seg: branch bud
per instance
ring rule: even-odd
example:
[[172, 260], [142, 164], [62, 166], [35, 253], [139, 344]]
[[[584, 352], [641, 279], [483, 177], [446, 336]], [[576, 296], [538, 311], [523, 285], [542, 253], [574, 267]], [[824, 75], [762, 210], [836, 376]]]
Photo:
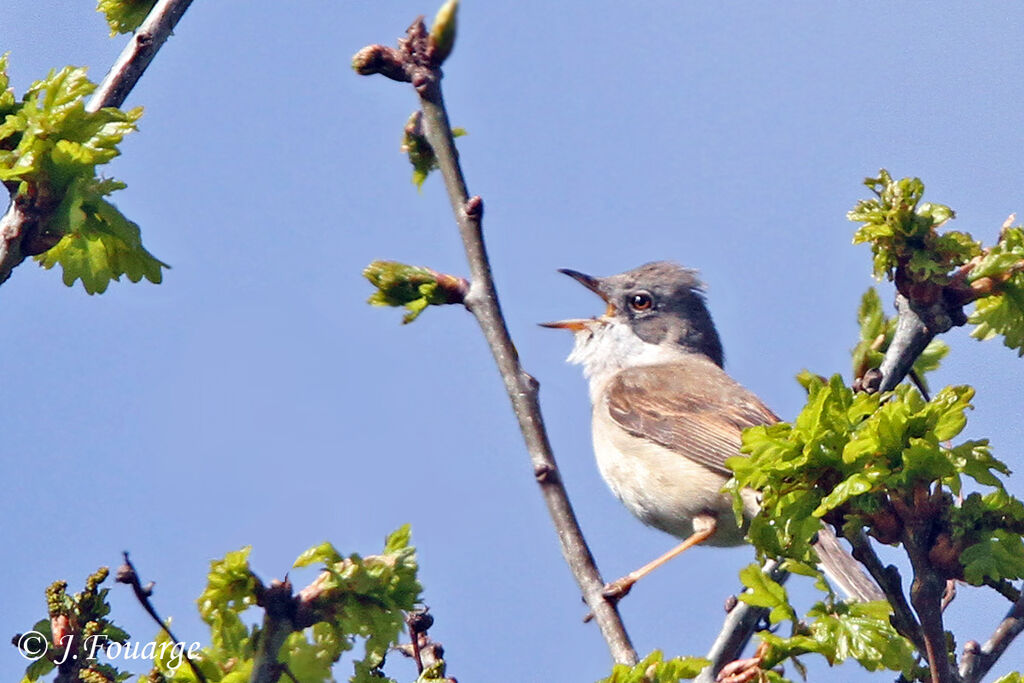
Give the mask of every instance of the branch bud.
[[429, 268], [388, 261], [375, 261], [364, 269], [363, 274], [378, 290], [369, 297], [368, 304], [379, 306], [403, 306], [409, 311], [403, 318], [403, 323], [407, 324], [416, 319], [427, 306], [463, 303], [469, 288], [469, 282], [463, 278], [438, 272]]
[[370, 75], [379, 73], [393, 80], [404, 82], [410, 81], [400, 52], [392, 48], [381, 45], [370, 45], [362, 49], [352, 57], [352, 68], [361, 75]]
[[429, 57], [432, 66], [439, 67], [448, 57], [451, 53], [454, 45], [457, 29], [457, 13], [459, 0], [447, 0], [435, 17], [429, 36]]

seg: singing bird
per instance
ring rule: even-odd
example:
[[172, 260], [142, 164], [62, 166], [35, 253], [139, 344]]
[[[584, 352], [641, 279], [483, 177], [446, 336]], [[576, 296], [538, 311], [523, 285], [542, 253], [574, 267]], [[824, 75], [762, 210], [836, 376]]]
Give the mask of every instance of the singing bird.
[[[607, 598], [618, 599], [638, 580], [693, 545], [736, 546], [744, 543], [747, 524], [760, 508], [755, 491], [742, 491], [744, 524], [737, 524], [730, 495], [721, 492], [731, 473], [724, 461], [739, 454], [743, 428], [779, 422], [779, 418], [755, 395], [723, 371], [723, 348], [704, 299], [704, 288], [694, 271], [669, 262], [652, 262], [618, 275], [601, 278], [566, 269], [561, 271], [601, 297], [608, 307], [602, 316], [565, 320], [542, 325], [573, 331], [576, 342], [568, 360], [583, 367], [592, 403], [592, 439], [599, 471], [616, 497], [642, 522], [684, 540], [667, 554], [605, 587]], [[851, 597], [865, 601], [885, 598], [838, 541], [829, 528], [823, 525], [815, 547], [826, 575]]]

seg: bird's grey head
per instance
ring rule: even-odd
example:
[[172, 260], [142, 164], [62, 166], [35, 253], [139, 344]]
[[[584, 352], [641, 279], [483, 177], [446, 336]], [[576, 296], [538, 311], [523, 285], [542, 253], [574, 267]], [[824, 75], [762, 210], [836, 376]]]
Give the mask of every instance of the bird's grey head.
[[599, 295], [607, 303], [607, 311], [598, 318], [570, 320], [545, 325], [570, 329], [576, 332], [577, 346], [571, 359], [588, 366], [597, 363], [592, 346], [616, 347], [618, 354], [627, 354], [635, 357], [643, 353], [653, 362], [660, 362], [656, 348], [665, 354], [678, 353], [702, 354], [721, 367], [723, 363], [722, 346], [704, 299], [704, 287], [694, 271], [670, 262], [651, 262], [624, 273], [601, 278], [566, 269], [559, 271], [568, 275]]

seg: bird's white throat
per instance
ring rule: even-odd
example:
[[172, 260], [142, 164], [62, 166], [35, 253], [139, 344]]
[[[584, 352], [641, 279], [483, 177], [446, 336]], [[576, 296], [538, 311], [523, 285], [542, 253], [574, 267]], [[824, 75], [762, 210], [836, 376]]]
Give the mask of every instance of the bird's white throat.
[[620, 322], [602, 320], [575, 333], [574, 348], [566, 360], [570, 363], [582, 365], [584, 374], [589, 381], [590, 397], [594, 401], [605, 382], [618, 372], [627, 368], [673, 362], [683, 353], [672, 344], [652, 344], [644, 341], [627, 325]]

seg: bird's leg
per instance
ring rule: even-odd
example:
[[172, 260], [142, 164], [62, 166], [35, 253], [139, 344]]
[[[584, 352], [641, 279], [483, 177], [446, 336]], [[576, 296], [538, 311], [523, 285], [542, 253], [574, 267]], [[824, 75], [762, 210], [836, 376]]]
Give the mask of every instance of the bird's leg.
[[640, 568], [613, 582], [606, 584], [603, 594], [606, 599], [616, 602], [627, 594], [635, 583], [642, 578], [688, 549], [705, 541], [713, 535], [717, 528], [717, 519], [711, 515], [698, 515], [692, 519], [694, 532], [680, 544], [671, 550]]

